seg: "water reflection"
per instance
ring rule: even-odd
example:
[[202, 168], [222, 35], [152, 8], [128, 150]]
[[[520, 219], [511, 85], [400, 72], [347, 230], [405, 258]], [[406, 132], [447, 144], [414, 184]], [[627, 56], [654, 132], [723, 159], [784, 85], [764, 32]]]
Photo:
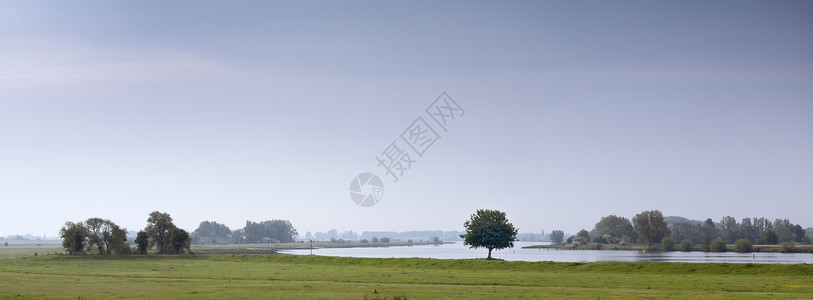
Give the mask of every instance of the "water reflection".
[[[731, 252], [721, 253], [691, 252], [651, 252], [599, 250], [578, 250], [524, 249], [520, 247], [539, 244], [538, 242], [515, 242], [515, 247], [511, 249], [494, 250], [493, 257], [510, 261], [545, 261], [568, 262], [590, 262], [605, 261], [628, 262], [679, 262], [702, 263], [748, 263], [813, 264], [813, 254], [807, 253], [795, 253], [791, 254], [777, 253], [735, 253]], [[402, 247], [338, 248], [314, 249], [314, 255], [349, 257], [401, 258], [410, 257], [449, 259], [466, 259], [483, 258], [487, 256], [487, 249], [470, 249], [459, 242], [449, 244]], [[280, 253], [303, 255], [310, 254], [310, 250], [285, 250]]]

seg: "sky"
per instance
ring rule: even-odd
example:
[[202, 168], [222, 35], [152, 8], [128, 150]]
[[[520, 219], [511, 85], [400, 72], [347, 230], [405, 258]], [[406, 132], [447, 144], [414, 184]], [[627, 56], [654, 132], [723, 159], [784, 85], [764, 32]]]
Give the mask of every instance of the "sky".
[[[352, 231], [463, 230], [463, 222], [478, 209], [502, 210], [520, 232], [591, 229], [601, 217], [612, 214], [629, 218], [645, 210], [660, 210], [664, 215], [719, 220], [725, 216], [783, 218], [807, 228], [813, 225], [813, 3], [809, 1], [243, 1], [1, 1], [0, 14], [0, 236], [28, 233], [55, 237], [63, 223], [101, 216], [131, 230], [142, 229], [150, 211], [168, 212], [178, 226], [193, 231], [202, 220], [216, 221], [238, 230], [248, 221], [286, 219], [300, 232]], [[379, 203], [365, 208], [356, 204], [348, 193], [355, 176], [372, 172], [384, 183]], [[442, 129], [430, 112], [443, 92], [456, 103]], [[397, 181], [386, 170], [387, 153], [410, 154]], [[420, 139], [421, 156], [406, 143]]]

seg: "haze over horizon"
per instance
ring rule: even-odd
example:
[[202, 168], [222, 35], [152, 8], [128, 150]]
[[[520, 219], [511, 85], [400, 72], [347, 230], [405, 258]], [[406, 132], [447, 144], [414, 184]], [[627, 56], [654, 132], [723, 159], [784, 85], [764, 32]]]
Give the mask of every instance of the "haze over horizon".
[[[288, 219], [301, 234], [333, 229], [358, 231], [463, 230], [463, 222], [479, 208], [500, 209], [521, 232], [590, 229], [601, 217], [612, 214], [630, 218], [641, 211], [658, 209], [665, 215], [719, 221], [723, 216], [783, 218], [807, 228], [813, 224], [813, 1], [557, 2], [518, 1], [302, 2], [101, 1], [69, 2], [7, 1], [0, 4], [0, 143], [0, 235], [25, 234], [55, 236], [64, 222], [103, 217], [131, 230], [143, 229], [150, 211], [168, 212], [178, 226], [193, 231], [202, 220], [217, 221], [237, 230], [248, 220]], [[420, 116], [441, 136], [395, 183], [375, 159]], [[349, 198], [351, 179], [363, 172], [375, 173], [384, 181], [383, 199], [372, 207], [360, 207]], [[425, 110], [445, 91], [464, 111], [446, 130], [438, 129]]]

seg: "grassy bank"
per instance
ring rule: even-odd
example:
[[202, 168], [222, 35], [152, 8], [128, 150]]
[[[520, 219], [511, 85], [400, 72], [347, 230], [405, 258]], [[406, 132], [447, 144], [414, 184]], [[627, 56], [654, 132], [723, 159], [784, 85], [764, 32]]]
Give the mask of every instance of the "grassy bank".
[[543, 297], [566, 298], [732, 298], [813, 298], [813, 265], [705, 264], [671, 263], [583, 263], [517, 262], [474, 260], [449, 260], [406, 258], [392, 259], [278, 255], [216, 255], [170, 256], [147, 255], [143, 256], [43, 256], [0, 260], [0, 297], [133, 298], [334, 298], [350, 299], [406, 297], [410, 299], [439, 298], [538, 298]]

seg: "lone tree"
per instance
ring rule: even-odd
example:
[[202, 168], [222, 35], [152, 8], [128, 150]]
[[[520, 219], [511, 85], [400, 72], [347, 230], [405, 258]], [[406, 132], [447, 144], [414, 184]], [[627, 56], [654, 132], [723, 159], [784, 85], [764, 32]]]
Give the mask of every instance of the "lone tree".
[[466, 233], [459, 236], [464, 239], [464, 245], [468, 245], [472, 248], [476, 249], [480, 247], [487, 248], [489, 251], [487, 259], [492, 259], [491, 253], [493, 249], [502, 249], [512, 247], [518, 231], [507, 219], [505, 213], [497, 210], [479, 209], [475, 214], [471, 215], [470, 220], [465, 221], [464, 226], [466, 229]]

